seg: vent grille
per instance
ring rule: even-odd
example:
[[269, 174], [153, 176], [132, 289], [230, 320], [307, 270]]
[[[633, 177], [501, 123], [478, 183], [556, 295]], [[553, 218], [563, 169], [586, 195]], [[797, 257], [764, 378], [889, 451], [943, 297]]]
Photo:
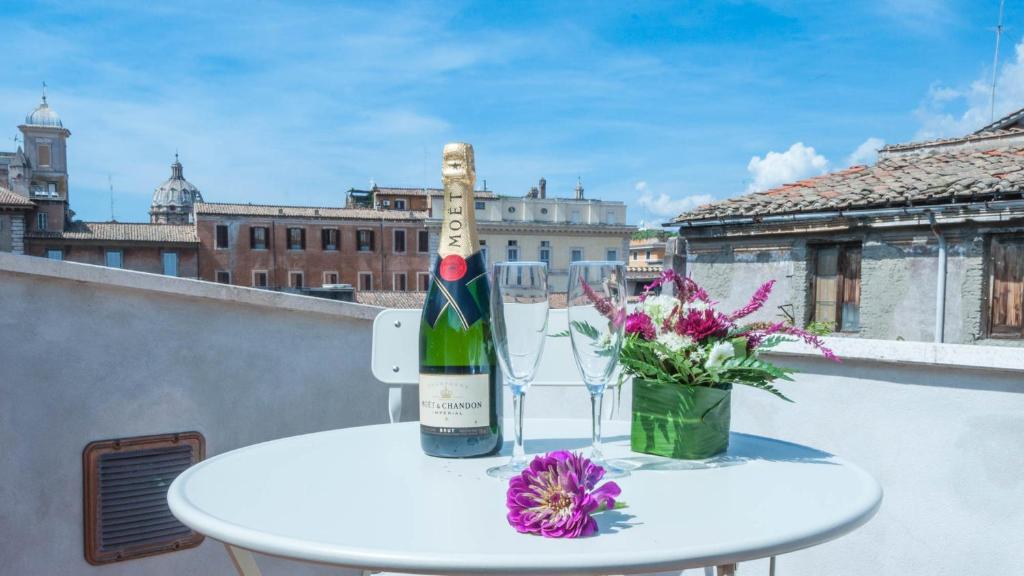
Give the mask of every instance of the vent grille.
[[86, 559], [93, 564], [102, 564], [167, 552], [199, 545], [203, 537], [175, 519], [167, 506], [166, 495], [171, 482], [184, 470], [202, 459], [205, 453], [205, 441], [199, 432], [111, 440], [91, 443], [83, 454], [85, 473]]

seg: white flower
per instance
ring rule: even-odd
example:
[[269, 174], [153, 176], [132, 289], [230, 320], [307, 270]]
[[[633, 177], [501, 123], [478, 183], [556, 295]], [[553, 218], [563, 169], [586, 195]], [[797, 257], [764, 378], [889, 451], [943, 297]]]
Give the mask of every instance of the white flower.
[[713, 346], [705, 364], [705, 368], [710, 368], [722, 365], [727, 359], [732, 358], [735, 354], [735, 350], [733, 344], [730, 342], [719, 342]]
[[711, 308], [710, 304], [704, 301], [700, 300], [695, 300], [691, 302], [687, 302], [684, 306], [684, 310], [693, 310], [702, 311], [702, 312]]
[[673, 297], [665, 295], [658, 295], [656, 296], [649, 296], [641, 305], [642, 311], [650, 317], [655, 326], [659, 328], [665, 319], [680, 302]]
[[[657, 336], [656, 341], [662, 344], [672, 353], [677, 353], [689, 347], [693, 344], [693, 340], [688, 336], [683, 336], [671, 331], [667, 331]], [[665, 356], [659, 349], [656, 353], [663, 359]]]

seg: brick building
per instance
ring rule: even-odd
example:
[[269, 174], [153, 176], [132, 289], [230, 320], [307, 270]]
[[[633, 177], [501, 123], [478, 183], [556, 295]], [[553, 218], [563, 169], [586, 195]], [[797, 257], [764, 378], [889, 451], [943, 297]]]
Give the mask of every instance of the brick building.
[[277, 206], [242, 204], [196, 203], [195, 222], [201, 248], [199, 252], [199, 277], [204, 280], [269, 289], [291, 289], [314, 288], [337, 284], [349, 284], [360, 291], [373, 290], [408, 291], [425, 289], [429, 262], [429, 241], [424, 223], [427, 213], [419, 211], [352, 208]]

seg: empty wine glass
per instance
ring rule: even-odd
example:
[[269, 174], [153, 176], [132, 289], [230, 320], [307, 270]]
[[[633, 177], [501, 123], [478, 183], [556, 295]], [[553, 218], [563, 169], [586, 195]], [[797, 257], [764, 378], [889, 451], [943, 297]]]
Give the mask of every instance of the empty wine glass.
[[488, 475], [500, 478], [509, 478], [522, 472], [527, 463], [523, 442], [523, 406], [526, 392], [535, 375], [540, 360], [547, 329], [549, 305], [547, 264], [540, 262], [502, 262], [494, 265], [491, 300], [491, 325], [492, 337], [505, 382], [512, 392], [513, 406], [514, 440], [513, 451], [510, 461], [505, 465], [487, 469]]
[[574, 358], [591, 397], [592, 409], [592, 443], [590, 458], [605, 468], [607, 477], [619, 477], [629, 475], [627, 471], [605, 461], [601, 448], [601, 423], [603, 394], [617, 366], [624, 333], [626, 308], [625, 264], [619, 261], [580, 261], [570, 264], [567, 300], [569, 330]]

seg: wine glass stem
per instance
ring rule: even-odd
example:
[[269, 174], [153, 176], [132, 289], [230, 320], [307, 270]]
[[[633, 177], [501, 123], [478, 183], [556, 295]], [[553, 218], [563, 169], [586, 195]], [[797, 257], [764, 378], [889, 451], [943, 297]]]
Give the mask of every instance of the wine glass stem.
[[592, 414], [592, 436], [591, 459], [596, 460], [601, 460], [603, 456], [601, 448], [602, 444], [601, 435], [601, 423], [603, 394], [599, 392], [595, 393], [591, 392]]
[[514, 431], [515, 436], [511, 463], [516, 464], [521, 463], [525, 463], [526, 459], [523, 441], [523, 418], [525, 395], [525, 391], [513, 391], [512, 399], [513, 403]]

